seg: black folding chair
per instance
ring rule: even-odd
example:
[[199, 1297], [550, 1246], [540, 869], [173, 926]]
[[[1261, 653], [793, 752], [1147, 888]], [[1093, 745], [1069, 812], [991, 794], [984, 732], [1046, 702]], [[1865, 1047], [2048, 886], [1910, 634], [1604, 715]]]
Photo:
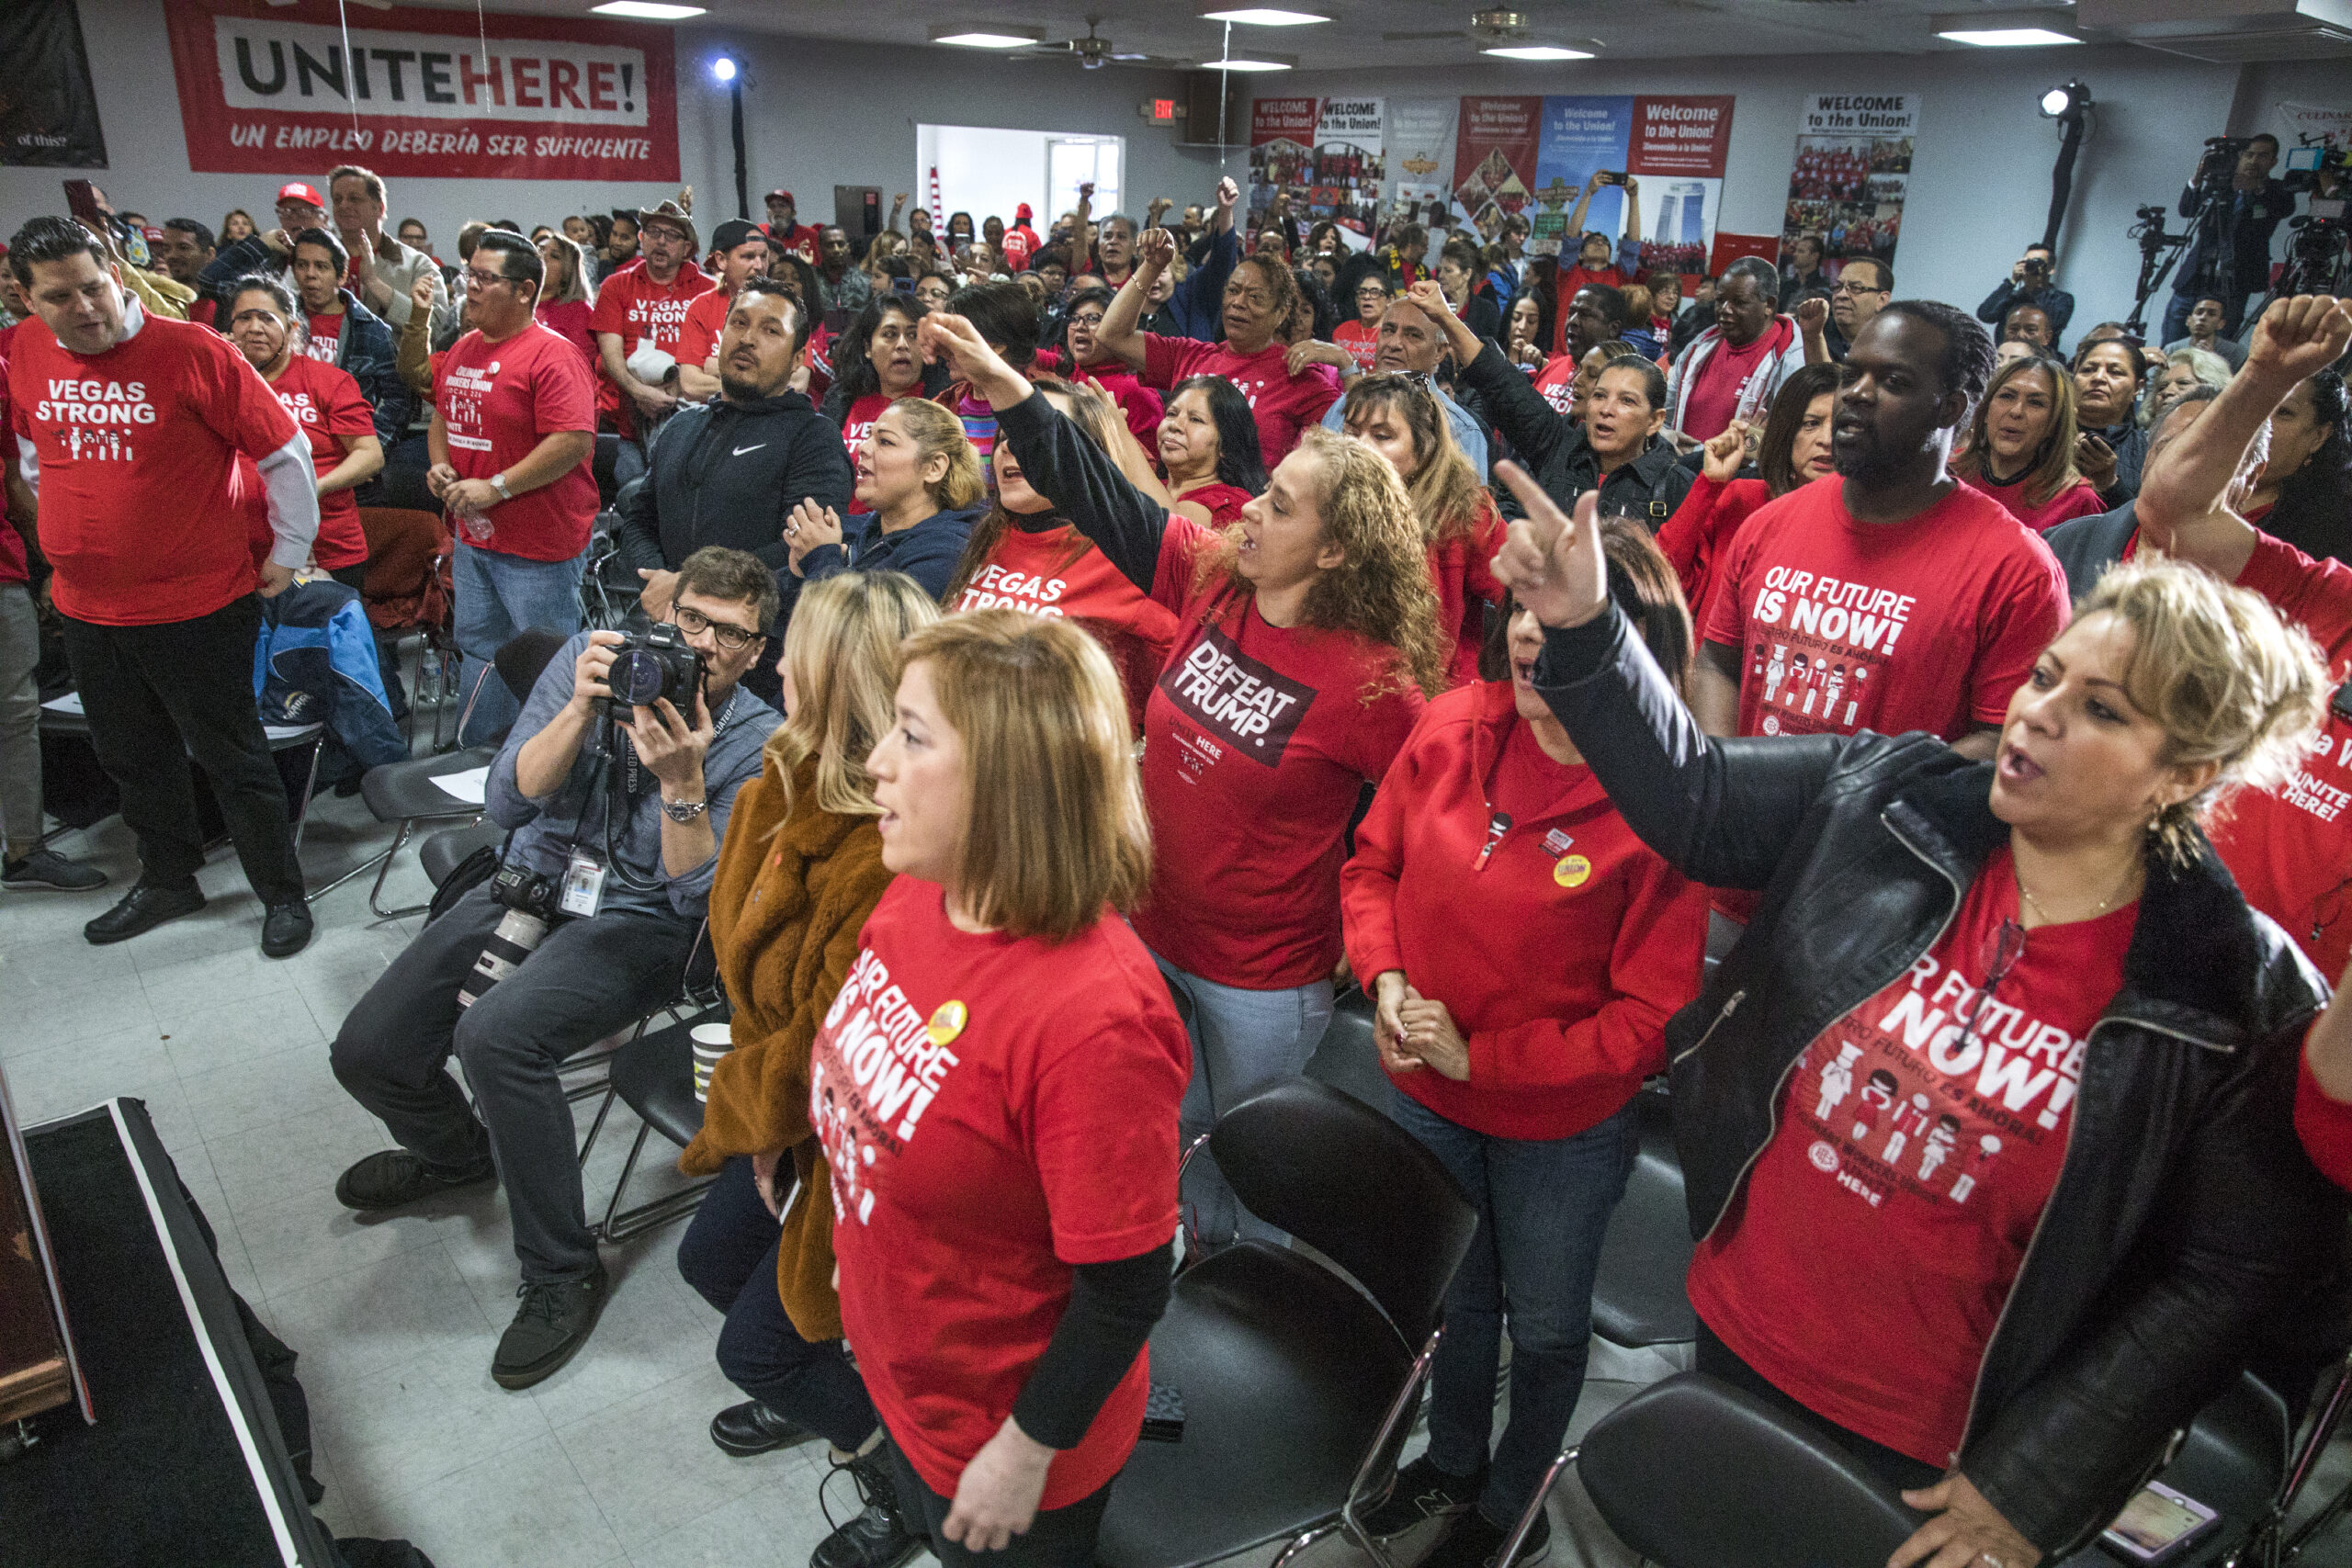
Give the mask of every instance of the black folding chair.
[[1668, 1097], [1661, 1090], [1645, 1089], [1633, 1100], [1638, 1149], [1625, 1191], [1606, 1231], [1596, 1276], [1592, 1310], [1594, 1331], [1607, 1342], [1632, 1349], [1688, 1344], [1696, 1339], [1696, 1320], [1684, 1285], [1693, 1253], [1683, 1177], [1672, 1137]]
[[1700, 1372], [1682, 1372], [1648, 1386], [1619, 1406], [1555, 1461], [1496, 1560], [1510, 1562], [1534, 1524], [1560, 1474], [1573, 1463], [1603, 1521], [1634, 1553], [1662, 1568], [1879, 1568], [1922, 1520], [1845, 1450], [1746, 1393]]
[[1374, 1032], [1374, 999], [1360, 988], [1352, 987], [1337, 998], [1331, 1018], [1320, 1043], [1304, 1067], [1305, 1075], [1346, 1092], [1377, 1111], [1385, 1108], [1394, 1091], [1380, 1063]]
[[[705, 1179], [625, 1211], [621, 1201], [650, 1133], [657, 1132], [682, 1149], [700, 1132], [706, 1106], [694, 1096], [691, 1029], [698, 1023], [722, 1021], [729, 1015], [714, 954], [708, 952], [707, 920], [690, 953], [680, 994], [639, 1021], [631, 1038], [609, 1055], [605, 1096], [578, 1156], [583, 1168], [616, 1099], [627, 1104], [641, 1122], [615, 1184], [604, 1220], [594, 1228], [601, 1241], [616, 1243], [693, 1213], [716, 1178]], [[669, 1021], [658, 1030], [650, 1026], [665, 1016]]]
[[1387, 1568], [1387, 1551], [1363, 1529], [1358, 1512], [1386, 1495], [1439, 1337], [1437, 1319], [1444, 1292], [1473, 1236], [1476, 1213], [1450, 1175], [1416, 1139], [1352, 1097], [1302, 1076], [1280, 1082], [1230, 1110], [1204, 1141], [1243, 1206], [1314, 1250], [1310, 1253], [1246, 1239], [1193, 1263], [1177, 1277], [1170, 1306], [1149, 1340], [1152, 1377], [1181, 1393], [1185, 1414], [1181, 1441], [1140, 1443], [1114, 1489], [1096, 1550], [1102, 1568], [1189, 1568], [1291, 1536], [1276, 1564], [1336, 1529]]

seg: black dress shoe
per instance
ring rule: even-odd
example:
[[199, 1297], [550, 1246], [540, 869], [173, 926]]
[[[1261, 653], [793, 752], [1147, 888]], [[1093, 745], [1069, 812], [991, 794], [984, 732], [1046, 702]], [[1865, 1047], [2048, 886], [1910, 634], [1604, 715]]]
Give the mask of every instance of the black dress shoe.
[[314, 930], [314, 922], [307, 903], [299, 901], [269, 906], [266, 911], [261, 944], [263, 955], [273, 958], [285, 958], [301, 951], [311, 940]]
[[486, 1156], [476, 1165], [458, 1170], [442, 1170], [404, 1149], [395, 1148], [363, 1157], [340, 1176], [334, 1190], [338, 1201], [356, 1212], [371, 1213], [401, 1208], [435, 1194], [494, 1183], [498, 1176], [493, 1161]]
[[761, 1402], [750, 1401], [725, 1408], [713, 1418], [709, 1430], [713, 1442], [728, 1454], [743, 1458], [809, 1441], [816, 1436]]
[[506, 1389], [518, 1390], [532, 1386], [558, 1371], [588, 1338], [609, 1295], [608, 1275], [600, 1261], [587, 1277], [575, 1280], [522, 1283], [517, 1292], [522, 1304], [499, 1342], [492, 1370], [493, 1381]]
[[86, 922], [84, 929], [85, 939], [92, 944], [104, 945], [133, 938], [164, 922], [202, 909], [208, 902], [200, 888], [192, 883], [179, 889], [142, 884], [137, 886], [105, 914]]

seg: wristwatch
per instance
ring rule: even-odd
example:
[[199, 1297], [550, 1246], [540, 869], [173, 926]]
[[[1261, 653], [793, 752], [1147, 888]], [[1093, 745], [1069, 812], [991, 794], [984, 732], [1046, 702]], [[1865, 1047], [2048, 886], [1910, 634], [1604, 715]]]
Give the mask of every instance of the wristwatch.
[[515, 498], [506, 485], [503, 472], [492, 475], [489, 482], [499, 493], [503, 500], [510, 502]]
[[662, 810], [671, 820], [682, 824], [689, 823], [703, 815], [707, 807], [707, 798], [690, 802], [673, 802], [666, 800], [660, 802]]

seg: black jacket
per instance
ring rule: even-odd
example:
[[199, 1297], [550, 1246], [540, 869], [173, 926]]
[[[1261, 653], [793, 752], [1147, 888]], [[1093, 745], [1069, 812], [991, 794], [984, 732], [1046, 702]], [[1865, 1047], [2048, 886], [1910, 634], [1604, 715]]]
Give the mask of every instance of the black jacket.
[[2064, 333], [2076, 305], [2073, 294], [2050, 285], [2035, 288], [2023, 288], [2005, 278], [1980, 304], [1976, 312], [1978, 319], [1996, 328], [1996, 333], [2008, 310], [2018, 305], [2030, 303], [2042, 309], [2050, 321], [2053, 343]]
[[1599, 488], [1600, 513], [1640, 518], [1654, 534], [1675, 512], [1695, 481], [1695, 472], [1679, 466], [1673, 446], [1657, 438], [1643, 455], [1600, 479], [1599, 463], [1583, 429], [1555, 410], [1533, 387], [1528, 377], [1510, 363], [1490, 338], [1461, 376], [1464, 384], [1482, 397], [1484, 411], [1544, 491], [1565, 508], [1572, 508], [1582, 491]]
[[838, 426], [827, 422], [801, 393], [787, 391], [775, 398], [741, 404], [722, 400], [685, 407], [663, 423], [653, 444], [645, 479], [622, 496], [618, 536], [622, 556], [632, 568], [675, 570], [693, 550], [709, 544], [747, 550], [773, 568], [786, 569], [789, 555], [782, 532], [795, 507], [803, 498], [846, 513], [854, 480]]
[[843, 518], [842, 544], [817, 547], [804, 556], [797, 577], [787, 567], [775, 572], [782, 607], [775, 622], [779, 637], [788, 622], [802, 586], [854, 569], [865, 572], [896, 571], [909, 576], [934, 601], [943, 597], [974, 526], [988, 513], [990, 505], [984, 501], [968, 508], [942, 511], [898, 533], [883, 533], [878, 515], [868, 513]]
[[2136, 499], [2128, 499], [2106, 513], [2071, 519], [2048, 530], [2041, 537], [2065, 571], [2069, 600], [2078, 600], [2087, 595], [2106, 570], [2119, 560], [2137, 528]]
[[[2061, 1172], [1983, 1359], [1959, 1467], [2012, 1526], [2054, 1558], [2098, 1532], [2152, 1470], [2167, 1440], [2236, 1377], [2258, 1332], [2340, 1256], [2348, 1201], [2305, 1158], [2290, 1125], [2301, 1038], [2326, 987], [2273, 922], [2247, 909], [2227, 872], [2202, 841], [2198, 863], [2183, 870], [2153, 857], [2125, 964], [2125, 982], [2092, 1029]], [[1763, 891], [1754, 919], [1699, 998], [1668, 1024], [1674, 1117], [1695, 1236], [1713, 1230], [1769, 1139], [1787, 1074], [1821, 1031], [1895, 978], [1943, 934], [1983, 862], [2008, 832], [1989, 809], [1990, 764], [1967, 761], [1928, 734], [1713, 740], [1702, 732], [1615, 608], [1584, 627], [1548, 632], [1535, 683], [1635, 832], [1693, 881]]]

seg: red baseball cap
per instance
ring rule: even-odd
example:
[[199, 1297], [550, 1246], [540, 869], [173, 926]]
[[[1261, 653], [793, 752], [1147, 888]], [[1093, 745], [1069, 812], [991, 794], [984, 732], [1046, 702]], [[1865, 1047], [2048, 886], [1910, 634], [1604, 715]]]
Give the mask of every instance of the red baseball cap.
[[276, 201], [280, 203], [289, 200], [300, 200], [323, 210], [327, 210], [328, 203], [312, 186], [297, 181], [283, 186], [277, 195]]
[[797, 208], [797, 202], [791, 191], [780, 188], [769, 192], [765, 199], [769, 201], [782, 200]]

